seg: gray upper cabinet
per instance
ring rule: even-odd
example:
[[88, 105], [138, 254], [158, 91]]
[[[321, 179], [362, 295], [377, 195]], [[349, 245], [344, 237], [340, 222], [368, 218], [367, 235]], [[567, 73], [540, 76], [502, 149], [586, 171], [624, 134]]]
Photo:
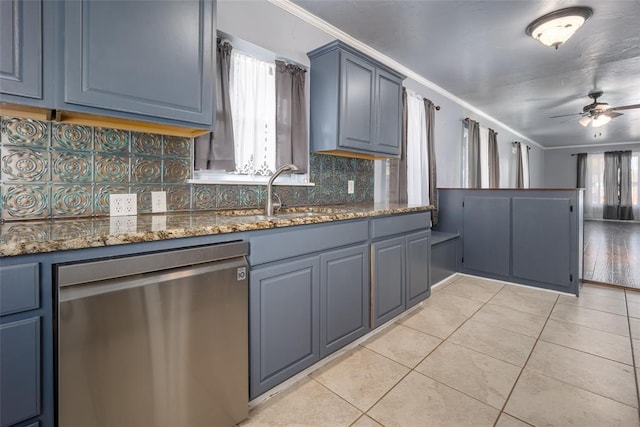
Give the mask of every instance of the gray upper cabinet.
[[393, 155], [400, 154], [400, 139], [399, 134], [401, 131], [402, 121], [401, 117], [402, 107], [402, 81], [398, 80], [397, 76], [382, 69], [378, 69], [376, 79], [376, 89], [377, 103], [378, 107], [376, 113], [376, 144], [375, 151], [383, 153], [388, 153]]
[[310, 80], [311, 90], [311, 150], [317, 152], [326, 152], [360, 154], [379, 157], [398, 157], [400, 153], [402, 81], [404, 76], [339, 41], [336, 41], [308, 53], [311, 60]]
[[342, 115], [340, 123], [340, 132], [342, 136], [342, 145], [356, 149], [367, 151], [372, 151], [374, 142], [374, 112], [372, 108], [374, 104], [374, 91], [375, 69], [371, 64], [354, 55], [344, 52], [341, 57], [341, 66], [343, 70], [341, 81], [342, 89], [340, 104]]
[[215, 38], [215, 0], [131, 1], [68, 0], [61, 3], [64, 8], [64, 37], [60, 54], [61, 80], [57, 92], [57, 108], [66, 110], [195, 127], [210, 128], [214, 124]]
[[[53, 89], [50, 84], [45, 87], [45, 82], [52, 83], [52, 73], [44, 73], [45, 63], [50, 57], [53, 27], [52, 11], [53, 2], [38, 0], [1, 0], [0, 5], [0, 100], [5, 102], [18, 103], [44, 107], [51, 107]], [[47, 19], [42, 18], [47, 15]]]
[[510, 226], [511, 214], [509, 197], [465, 197], [463, 203], [463, 260], [462, 265], [463, 271], [473, 274], [477, 272], [486, 273], [497, 276], [508, 277], [510, 272], [510, 241], [511, 231]]

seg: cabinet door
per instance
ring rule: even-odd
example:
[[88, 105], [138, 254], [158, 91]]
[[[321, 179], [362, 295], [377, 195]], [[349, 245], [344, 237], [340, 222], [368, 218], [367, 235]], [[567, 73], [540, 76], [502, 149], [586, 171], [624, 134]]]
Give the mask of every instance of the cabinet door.
[[0, 5], [0, 93], [30, 98], [42, 99], [43, 95], [42, 81], [43, 77], [43, 57], [42, 42], [43, 38], [42, 25], [42, 1], [34, 0], [1, 0]]
[[250, 397], [254, 398], [311, 365], [319, 360], [319, 256], [296, 261], [285, 262], [253, 270], [250, 277]]
[[494, 276], [508, 277], [510, 272], [510, 197], [465, 197], [463, 204], [463, 261], [462, 265], [463, 271], [472, 273], [476, 272], [487, 273]]
[[376, 74], [376, 128], [374, 149], [378, 152], [396, 155], [400, 155], [400, 148], [402, 113], [402, 82], [397, 78], [389, 73], [379, 69]]
[[371, 296], [372, 304], [372, 327], [374, 328], [384, 323], [404, 311], [405, 305], [405, 253], [406, 241], [404, 237], [399, 237], [376, 242], [371, 244], [372, 264]]
[[320, 356], [324, 357], [365, 334], [369, 329], [369, 256], [367, 244], [334, 251], [321, 255], [320, 260], [321, 271], [320, 276]]
[[40, 398], [41, 394], [40, 387], [41, 376], [40, 343], [40, 317], [0, 325], [0, 426], [5, 427], [40, 414]]
[[211, 124], [213, 120], [213, 94], [215, 47], [213, 43], [215, 34], [215, 8], [211, 0], [147, 1], [119, 1], [67, 0], [64, 4], [65, 9], [64, 68], [64, 93], [61, 108], [73, 109], [70, 104], [203, 124]]
[[406, 237], [407, 241], [406, 246], [406, 269], [407, 273], [406, 278], [406, 309], [412, 306], [427, 298], [430, 294], [430, 231], [425, 231], [412, 234]]
[[340, 121], [340, 145], [344, 147], [372, 151], [374, 139], [374, 87], [375, 69], [373, 65], [347, 52], [341, 52], [341, 91], [340, 110], [341, 114]]
[[513, 226], [513, 276], [520, 278], [546, 283], [567, 289], [572, 285], [570, 278], [571, 270], [571, 244], [572, 230], [570, 206], [572, 201], [567, 198], [546, 199], [542, 198], [519, 198], [513, 197]]

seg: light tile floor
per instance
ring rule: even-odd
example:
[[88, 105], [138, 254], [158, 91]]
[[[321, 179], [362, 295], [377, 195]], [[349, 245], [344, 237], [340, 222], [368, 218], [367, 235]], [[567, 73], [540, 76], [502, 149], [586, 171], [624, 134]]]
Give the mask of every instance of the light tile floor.
[[342, 356], [315, 371], [300, 381], [253, 409], [244, 426], [456, 426], [640, 426], [637, 384], [640, 370], [635, 368], [640, 359], [640, 292], [584, 284], [579, 298], [465, 276], [457, 276], [445, 285], [438, 287], [420, 308]]

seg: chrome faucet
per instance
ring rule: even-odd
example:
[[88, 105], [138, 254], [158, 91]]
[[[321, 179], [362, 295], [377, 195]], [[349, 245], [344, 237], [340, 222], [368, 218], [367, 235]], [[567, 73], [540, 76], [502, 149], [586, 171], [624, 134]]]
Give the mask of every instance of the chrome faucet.
[[269, 217], [274, 215], [274, 211], [273, 192], [272, 188], [274, 180], [281, 174], [288, 171], [297, 171], [300, 169], [293, 164], [285, 164], [276, 170], [269, 180], [267, 186], [267, 196], [265, 209], [264, 214]]

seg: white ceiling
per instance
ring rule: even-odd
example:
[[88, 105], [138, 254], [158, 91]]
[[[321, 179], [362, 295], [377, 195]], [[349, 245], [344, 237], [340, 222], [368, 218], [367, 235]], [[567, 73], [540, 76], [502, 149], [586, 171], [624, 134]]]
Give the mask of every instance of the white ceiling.
[[[604, 94], [599, 101], [615, 106], [640, 104], [640, 0], [535, 1], [531, 0], [392, 0], [292, 0], [296, 4], [391, 58], [545, 147], [630, 142], [640, 142], [640, 109], [628, 110], [605, 126], [597, 129], [578, 125], [579, 117], [549, 119], [550, 116], [582, 112], [582, 106], [592, 103], [587, 93], [595, 89], [603, 90]], [[593, 17], [566, 43], [556, 50], [544, 46], [526, 35], [525, 28], [534, 19], [549, 12], [574, 5], [590, 6], [594, 11]]]

